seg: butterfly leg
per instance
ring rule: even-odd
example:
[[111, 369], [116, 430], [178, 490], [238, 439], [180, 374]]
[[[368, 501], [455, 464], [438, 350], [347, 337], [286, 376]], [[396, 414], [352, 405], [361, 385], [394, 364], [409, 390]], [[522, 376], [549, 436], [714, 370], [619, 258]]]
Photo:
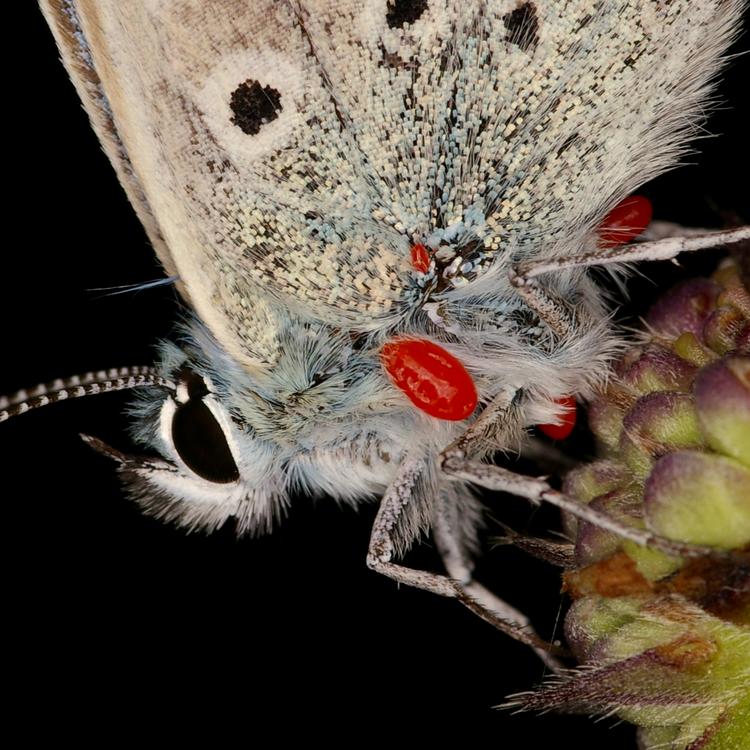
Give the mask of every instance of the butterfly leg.
[[405, 567], [393, 562], [396, 552], [395, 534], [397, 526], [401, 521], [410, 503], [418, 499], [419, 485], [426, 467], [423, 460], [407, 459], [396, 478], [387, 490], [380, 504], [371, 533], [367, 558], [368, 567], [401, 583], [448, 597], [456, 597], [456, 586], [451, 579], [438, 575]]
[[[522, 629], [527, 634], [535, 633], [527, 616], [500, 598], [473, 578], [473, 562], [459, 531], [460, 524], [456, 514], [458, 503], [442, 503], [438, 505], [432, 521], [432, 533], [437, 549], [440, 554], [448, 574], [464, 594], [460, 599], [464, 605], [477, 615], [494, 626], [498, 617], [503, 621]], [[562, 666], [551, 652], [550, 646], [541, 647], [530, 644], [545, 665], [555, 672]], [[468, 488], [461, 485], [458, 491], [469, 492]], [[554, 642], [555, 651], [559, 649], [559, 644]], [[492, 614], [491, 618], [486, 617], [487, 612]]]
[[635, 528], [622, 523], [605, 513], [578, 501], [553, 488], [543, 477], [534, 477], [516, 473], [501, 467], [473, 460], [454, 444], [442, 454], [442, 468], [450, 476], [479, 485], [488, 489], [506, 492], [527, 499], [535, 504], [547, 502], [580, 519], [643, 546], [647, 546], [676, 557], [696, 557], [722, 555], [721, 551], [714, 548], [675, 541], [661, 536], [646, 529]]
[[556, 259], [523, 263], [514, 267], [510, 274], [511, 283], [530, 308], [561, 338], [571, 333], [574, 321], [574, 313], [568, 310], [562, 302], [556, 299], [538, 285], [535, 278], [542, 274], [574, 267], [583, 268], [619, 263], [642, 261], [670, 260], [683, 253], [750, 240], [750, 225], [734, 229], [687, 236], [667, 236], [659, 239], [609, 248], [601, 248], [595, 251]]
[[[545, 662], [552, 663], [546, 653], [551, 648], [528, 627], [526, 618], [508, 605], [493, 597], [488, 600], [484, 589], [476, 586], [469, 588], [469, 583], [434, 573], [407, 568], [393, 561], [397, 551], [395, 536], [397, 527], [410, 504], [419, 501], [419, 491], [427, 467], [423, 459], [407, 459], [396, 478], [383, 497], [372, 529], [367, 558], [368, 567], [401, 583], [444, 596], [457, 599], [480, 617], [513, 638], [530, 646], [540, 653], [545, 653]], [[470, 575], [466, 564], [460, 560], [463, 553], [459, 553], [450, 534], [443, 530], [438, 531], [440, 541], [450, 558], [449, 574], [465, 578]], [[492, 606], [493, 601], [498, 611]]]
[[548, 272], [574, 267], [589, 267], [619, 263], [627, 263], [639, 261], [654, 261], [674, 259], [679, 254], [750, 240], [750, 225], [737, 228], [693, 236], [671, 237], [610, 248], [605, 248], [592, 252], [546, 261], [536, 261], [520, 264], [514, 269], [511, 278], [516, 287], [520, 288], [532, 282], [535, 277]]
[[[434, 540], [449, 574], [474, 601], [463, 602], [478, 615], [484, 617], [483, 612], [478, 611], [472, 603], [479, 603], [484, 610], [492, 612], [507, 621], [515, 622], [526, 629], [531, 627], [527, 617], [473, 579], [471, 561], [455, 530], [457, 523], [450, 518], [449, 511], [455, 504], [440, 506], [432, 525]], [[521, 417], [520, 404], [520, 390], [509, 388], [499, 394], [485, 408], [478, 418], [456, 442], [461, 446], [472, 445], [474, 454], [494, 449], [499, 445], [508, 445], [520, 430]], [[547, 649], [534, 648], [546, 665], [553, 669], [559, 669], [559, 664]]]

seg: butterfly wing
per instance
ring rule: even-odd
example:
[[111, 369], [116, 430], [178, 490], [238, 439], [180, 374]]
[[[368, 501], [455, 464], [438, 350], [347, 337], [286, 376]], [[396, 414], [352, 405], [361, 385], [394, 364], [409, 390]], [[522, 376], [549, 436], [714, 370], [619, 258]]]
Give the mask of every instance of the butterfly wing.
[[370, 330], [397, 324], [420, 302], [421, 286], [408, 254], [414, 241], [481, 248], [483, 261], [501, 270], [511, 259], [578, 250], [606, 211], [633, 188], [675, 163], [705, 100], [707, 86], [736, 27], [741, 1], [614, 0], [598, 3], [492, 1], [475, 3], [398, 0], [282, 2], [275, 0], [151, 0], [124, 3], [113, 0], [50, 0], [42, 3], [94, 125], [168, 272], [179, 274], [186, 296], [222, 346], [241, 363], [254, 367], [276, 361], [276, 333], [290, 314], [338, 327]]
[[[46, 2], [42, 1], [40, 5], [55, 38], [66, 68], [76, 88], [93, 127], [99, 138], [103, 149], [109, 158], [126, 193], [144, 227], [160, 261], [169, 275], [176, 275], [176, 268], [156, 218], [149, 205], [142, 185], [134, 170], [126, 148], [118, 133], [103, 84], [94, 65], [88, 41], [82, 31], [75, 2]], [[183, 295], [187, 297], [185, 285], [178, 281], [177, 285]]]

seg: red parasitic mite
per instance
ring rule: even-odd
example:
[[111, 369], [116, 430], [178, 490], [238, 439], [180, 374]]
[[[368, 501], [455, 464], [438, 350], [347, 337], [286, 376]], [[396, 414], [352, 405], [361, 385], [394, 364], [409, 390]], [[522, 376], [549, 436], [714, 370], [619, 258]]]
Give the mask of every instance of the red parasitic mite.
[[559, 414], [560, 424], [546, 424], [538, 425], [538, 429], [548, 437], [554, 440], [562, 440], [568, 437], [572, 432], [576, 424], [577, 412], [577, 405], [575, 399], [569, 395], [556, 400], [556, 403], [561, 407]]
[[430, 415], [439, 419], [455, 421], [464, 419], [472, 414], [478, 403], [477, 391], [470, 375], [458, 359], [440, 346], [428, 340], [401, 338], [386, 343], [381, 350], [381, 359], [385, 369], [397, 387], [402, 390], [415, 406]]
[[431, 260], [429, 251], [423, 244], [418, 243], [411, 246], [411, 261], [414, 268], [421, 273], [426, 273], [429, 269]]
[[599, 229], [599, 246], [603, 248], [614, 247], [628, 243], [644, 231], [652, 219], [653, 211], [651, 201], [644, 196], [634, 195], [623, 200], [608, 213]]

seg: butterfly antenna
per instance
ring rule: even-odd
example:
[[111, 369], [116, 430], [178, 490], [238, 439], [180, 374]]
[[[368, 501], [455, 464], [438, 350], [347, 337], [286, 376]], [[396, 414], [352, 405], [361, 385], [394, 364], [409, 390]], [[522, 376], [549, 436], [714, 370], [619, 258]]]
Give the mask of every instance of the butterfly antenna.
[[23, 389], [8, 397], [0, 396], [0, 423], [13, 417], [47, 405], [70, 399], [111, 392], [143, 387], [161, 387], [176, 390], [175, 384], [160, 374], [155, 368], [146, 366], [136, 366], [97, 371], [93, 371], [63, 379], [57, 379], [49, 383], [41, 384], [29, 389]]

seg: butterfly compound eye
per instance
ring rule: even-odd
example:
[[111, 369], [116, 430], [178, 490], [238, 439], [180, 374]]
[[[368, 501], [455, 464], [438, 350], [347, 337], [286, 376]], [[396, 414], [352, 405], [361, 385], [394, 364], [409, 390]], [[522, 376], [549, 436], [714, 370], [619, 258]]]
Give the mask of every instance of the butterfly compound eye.
[[236, 482], [240, 477], [239, 470], [233, 457], [224, 431], [209, 407], [204, 401], [205, 385], [200, 391], [190, 384], [188, 388], [189, 399], [177, 406], [172, 419], [171, 434], [175, 450], [187, 467], [198, 476], [208, 481], [221, 484]]

